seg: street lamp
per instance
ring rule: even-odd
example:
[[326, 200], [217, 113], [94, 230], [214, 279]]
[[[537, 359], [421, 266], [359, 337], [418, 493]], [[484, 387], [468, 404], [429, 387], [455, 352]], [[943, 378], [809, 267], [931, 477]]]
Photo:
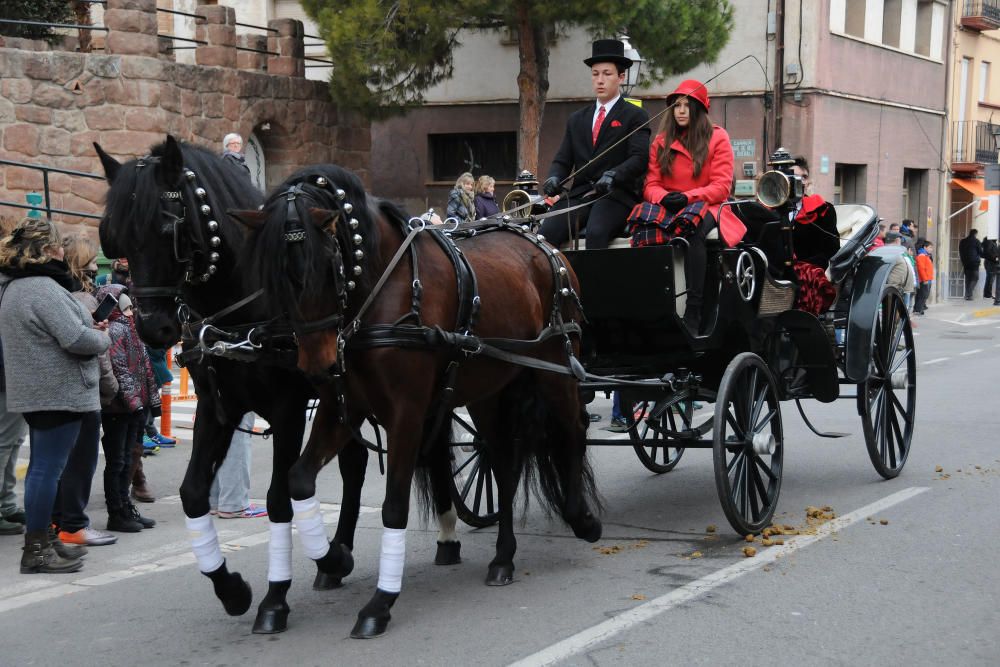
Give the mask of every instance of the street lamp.
[[627, 97], [631, 94], [633, 87], [639, 83], [641, 68], [644, 61], [638, 51], [630, 43], [627, 34], [620, 37], [624, 47], [624, 55], [633, 61], [633, 65], [626, 71], [626, 80], [623, 86], [624, 95]]

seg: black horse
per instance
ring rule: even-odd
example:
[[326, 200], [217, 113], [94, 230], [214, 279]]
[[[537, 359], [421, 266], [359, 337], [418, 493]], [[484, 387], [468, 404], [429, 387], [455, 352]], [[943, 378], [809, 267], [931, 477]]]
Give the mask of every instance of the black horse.
[[[228, 572], [210, 515], [209, 496], [211, 483], [227, 452], [234, 431], [245, 412], [254, 411], [267, 419], [273, 432], [273, 469], [267, 499], [270, 528], [268, 591], [260, 605], [253, 629], [255, 633], [280, 632], [287, 628], [287, 592], [291, 583], [291, 534], [293, 514], [287, 473], [299, 457], [304, 433], [307, 403], [316, 394], [294, 364], [294, 343], [290, 335], [269, 319], [249, 287], [238, 260], [244, 244], [244, 230], [227, 216], [228, 209], [257, 207], [263, 198], [242, 171], [201, 148], [178, 142], [170, 136], [148, 156], [120, 164], [95, 144], [110, 184], [105, 215], [100, 224], [100, 239], [106, 256], [129, 258], [140, 337], [149, 345], [167, 349], [182, 338], [189, 370], [199, 394], [190, 459], [180, 491], [193, 548], [201, 571], [212, 580], [215, 592], [230, 615], [245, 614], [253, 601], [250, 587], [237, 572]], [[344, 483], [342, 512], [334, 540], [327, 544], [322, 523], [323, 547], [306, 550], [319, 567], [314, 588], [336, 588], [353, 567], [352, 553], [368, 451], [354, 440], [340, 453], [339, 464]], [[233, 343], [233, 330], [246, 342], [234, 352], [254, 350], [244, 361], [198, 353], [200, 335], [204, 333], [209, 344]]]
[[[388, 432], [388, 461], [379, 580], [374, 597], [359, 613], [352, 637], [369, 638], [385, 633], [401, 584], [412, 478], [421, 460], [430, 462], [431, 492], [440, 513], [443, 505], [432, 485], [448, 461], [450, 440], [444, 418], [456, 406], [466, 405], [486, 446], [499, 491], [499, 527], [495, 556], [488, 569], [487, 585], [512, 583], [516, 542], [513, 531], [513, 499], [523, 472], [536, 475], [542, 495], [582, 540], [597, 541], [602, 526], [590, 509], [597, 501], [585, 450], [586, 418], [576, 379], [562, 373], [578, 354], [580, 313], [575, 273], [547, 243], [508, 224], [487, 225], [457, 246], [441, 232], [411, 226], [398, 206], [368, 196], [356, 176], [334, 165], [315, 165], [292, 176], [269, 196], [263, 210], [233, 213], [258, 232], [252, 246], [253, 272], [259, 275], [274, 317], [287, 312], [298, 337], [298, 366], [314, 380], [320, 392], [320, 404], [306, 449], [291, 471], [293, 503], [312, 497], [319, 467], [349, 443], [364, 418], [373, 413]], [[487, 358], [484, 347], [503, 345], [522, 351], [528, 368]]]

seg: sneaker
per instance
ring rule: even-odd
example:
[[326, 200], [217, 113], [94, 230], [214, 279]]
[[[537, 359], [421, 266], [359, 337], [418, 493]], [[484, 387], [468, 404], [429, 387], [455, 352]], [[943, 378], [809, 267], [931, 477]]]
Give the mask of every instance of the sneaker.
[[629, 426], [625, 419], [621, 417], [613, 418], [610, 425], [604, 428], [606, 430], [617, 433], [623, 433], [629, 431]]
[[118, 538], [110, 533], [93, 528], [89, 526], [74, 532], [60, 531], [58, 535], [60, 540], [66, 544], [70, 544], [90, 546], [97, 546], [108, 545], [116, 543]]
[[174, 439], [163, 435], [163, 434], [158, 433], [152, 436], [144, 436], [144, 444], [150, 442], [165, 448], [171, 448], [175, 447], [177, 441]]
[[266, 517], [268, 515], [267, 508], [259, 507], [251, 503], [248, 507], [243, 510], [235, 512], [219, 511], [216, 515], [221, 519], [252, 518]]
[[149, 440], [147, 436], [144, 436], [143, 443], [143, 456], [146, 456], [158, 453], [160, 449], [159, 445]]
[[602, 418], [602, 416], [598, 414], [594, 413], [590, 413], [589, 418], [590, 422], [599, 422]]

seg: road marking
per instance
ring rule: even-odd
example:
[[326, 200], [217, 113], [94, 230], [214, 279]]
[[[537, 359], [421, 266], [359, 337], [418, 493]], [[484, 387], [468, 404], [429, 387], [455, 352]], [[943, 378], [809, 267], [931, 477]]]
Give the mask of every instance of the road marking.
[[983, 351], [981, 350], [983, 349], [973, 349], [975, 350], [971, 350], [964, 352], [960, 353], [960, 356], [965, 356], [975, 354]]
[[[195, 565], [196, 561], [194, 555], [188, 550], [190, 546], [187, 541], [172, 543], [174, 550], [179, 551], [184, 549], [184, 553], [177, 553], [152, 562], [142, 563], [126, 568], [77, 579], [69, 583], [59, 583], [51, 580], [51, 586], [38, 590], [8, 597], [0, 600], [0, 614], [37, 603], [78, 593], [108, 584], [136, 577], [165, 572], [182, 567]], [[232, 539], [219, 546], [224, 554], [268, 543], [270, 529]], [[335, 511], [323, 513], [324, 524], [328, 525], [335, 524], [339, 518], [339, 505]], [[379, 512], [379, 508], [362, 506], [360, 510], [361, 514]]]
[[929, 365], [946, 361], [950, 359], [949, 357], [946, 357], [942, 358], [938, 358], [930, 360], [923, 362], [922, 366], [923, 365]]
[[679, 605], [690, 601], [743, 575], [758, 569], [864, 519], [929, 490], [929, 487], [910, 487], [821, 525], [813, 535], [800, 535], [786, 540], [784, 546], [770, 547], [754, 558], [744, 559], [607, 620], [513, 663], [511, 667], [532, 667], [555, 664], [607, 640], [625, 630], [649, 620]]

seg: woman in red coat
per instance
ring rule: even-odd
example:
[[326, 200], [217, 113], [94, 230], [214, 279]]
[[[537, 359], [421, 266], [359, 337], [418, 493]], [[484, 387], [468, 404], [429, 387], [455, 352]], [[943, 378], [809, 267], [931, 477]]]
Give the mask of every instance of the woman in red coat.
[[691, 205], [700, 204], [702, 218], [693, 232], [686, 237], [689, 244], [685, 265], [687, 296], [684, 322], [697, 335], [700, 325], [707, 256], [705, 242], [707, 234], [718, 225], [724, 242], [730, 246], [737, 244], [746, 231], [744, 226], [728, 207], [719, 212], [719, 207], [729, 196], [733, 180], [733, 153], [728, 134], [723, 128], [713, 125], [708, 115], [710, 100], [704, 85], [697, 80], [685, 80], [667, 98], [667, 104], [673, 104], [672, 112], [665, 114], [657, 135], [651, 145], [644, 194], [645, 201], [662, 205], [671, 216]]

